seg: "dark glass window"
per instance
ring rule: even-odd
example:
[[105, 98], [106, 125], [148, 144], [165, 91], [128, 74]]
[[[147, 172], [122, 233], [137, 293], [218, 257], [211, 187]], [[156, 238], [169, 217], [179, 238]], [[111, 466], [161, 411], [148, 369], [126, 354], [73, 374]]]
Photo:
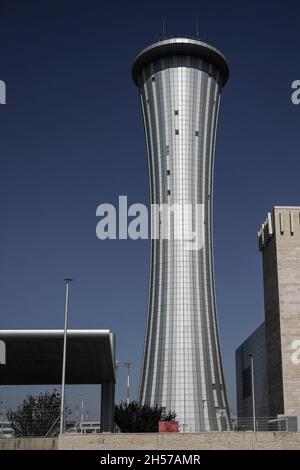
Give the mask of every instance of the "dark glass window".
[[251, 396], [251, 373], [250, 366], [245, 369], [242, 370], [242, 391], [243, 399], [247, 398], [247, 397]]
[[167, 175], [170, 175], [170, 170], [167, 170]]
[[195, 131], [195, 136], [199, 137], [197, 136], [199, 136], [199, 131]]
[[171, 190], [168, 190], [167, 193], [169, 195], [171, 195]]
[[179, 115], [179, 110], [175, 110], [175, 115]]
[[179, 130], [177, 128], [175, 131], [175, 135], [179, 135]]

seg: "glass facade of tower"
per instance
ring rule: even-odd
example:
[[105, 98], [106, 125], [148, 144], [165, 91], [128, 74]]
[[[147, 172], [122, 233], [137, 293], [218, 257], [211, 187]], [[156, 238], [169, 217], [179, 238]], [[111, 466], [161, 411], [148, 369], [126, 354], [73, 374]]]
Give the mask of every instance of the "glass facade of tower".
[[[228, 66], [222, 54], [210, 46], [197, 40], [181, 38], [162, 40], [139, 53], [133, 66], [133, 78], [139, 90], [144, 121], [148, 154], [151, 204], [182, 205], [188, 204], [193, 208], [190, 212], [171, 218], [170, 229], [170, 239], [154, 239], [151, 244], [149, 303], [146, 336], [139, 396], [141, 402], [159, 405], [176, 412], [182, 430], [189, 432], [209, 431], [230, 429], [228, 408], [221, 359], [216, 311], [213, 265], [212, 226], [212, 195], [215, 142], [220, 96], [221, 90], [228, 77]], [[188, 231], [188, 227], [195, 227], [199, 223], [203, 245], [200, 249], [187, 250], [186, 241], [175, 239], [174, 230]], [[202, 217], [196, 224], [195, 217], [197, 205], [202, 207]]]

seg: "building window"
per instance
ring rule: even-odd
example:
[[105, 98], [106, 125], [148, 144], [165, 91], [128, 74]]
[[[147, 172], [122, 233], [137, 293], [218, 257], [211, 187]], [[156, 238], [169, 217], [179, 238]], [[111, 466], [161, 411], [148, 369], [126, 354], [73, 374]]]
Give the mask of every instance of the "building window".
[[171, 190], [168, 190], [167, 192], [168, 196], [171, 195]]
[[175, 135], [179, 135], [179, 130], [177, 128], [175, 131]]
[[250, 366], [242, 370], [242, 393], [243, 399], [244, 399], [252, 395], [251, 386], [251, 371]]
[[195, 136], [199, 137], [197, 136], [199, 136], [199, 131], [195, 131]]
[[167, 145], [166, 148], [166, 153], [169, 154], [169, 145]]
[[170, 170], [167, 170], [167, 175], [170, 175]]
[[178, 114], [179, 116], [179, 110], [175, 110], [174, 114], [177, 116]]
[[155, 76], [150, 77], [152, 78], [152, 82], [156, 81], [155, 80]]

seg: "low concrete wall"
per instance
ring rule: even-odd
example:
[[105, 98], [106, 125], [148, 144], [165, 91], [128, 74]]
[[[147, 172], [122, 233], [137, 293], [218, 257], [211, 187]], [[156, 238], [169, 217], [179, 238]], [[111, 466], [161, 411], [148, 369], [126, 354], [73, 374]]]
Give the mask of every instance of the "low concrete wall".
[[250, 432], [214, 432], [210, 433], [157, 433], [122, 434], [74, 435], [65, 435], [58, 438], [58, 449], [65, 450], [69, 449], [78, 450], [84, 450], [88, 449], [99, 450], [189, 450], [202, 450], [261, 449], [279, 450], [286, 449], [296, 449], [300, 450], [300, 433], [260, 432], [256, 433]]
[[250, 432], [224, 432], [222, 433], [214, 432], [212, 433], [163, 433], [157, 434], [153, 433], [123, 434], [73, 435], [68, 434], [57, 438], [12, 438], [0, 439], [0, 450], [103, 450], [192, 450], [233, 450], [242, 449], [249, 450], [253, 449], [262, 450], [300, 450], [300, 433], [260, 432], [256, 433]]
[[30, 438], [0, 438], [0, 450], [53, 450], [57, 449], [57, 445], [58, 443], [56, 438], [43, 438], [34, 437]]

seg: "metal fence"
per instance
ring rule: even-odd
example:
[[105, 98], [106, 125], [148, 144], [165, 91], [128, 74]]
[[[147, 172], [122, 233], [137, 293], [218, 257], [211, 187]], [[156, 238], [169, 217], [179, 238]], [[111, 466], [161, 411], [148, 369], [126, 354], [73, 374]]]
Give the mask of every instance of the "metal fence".
[[269, 432], [273, 432], [277, 431], [284, 432], [300, 432], [300, 416], [284, 416], [272, 417], [256, 417], [255, 420], [251, 417], [239, 417], [233, 421], [233, 431], [240, 432], [246, 431]]
[[[60, 415], [53, 420], [46, 419], [41, 416], [32, 416], [20, 423], [13, 423], [8, 421], [8, 419], [2, 419], [0, 414], [0, 438], [23, 437], [54, 437], [58, 435], [59, 429]], [[300, 432], [300, 416], [282, 416], [278, 417], [257, 417], [254, 424], [253, 417], [240, 417], [232, 420], [232, 425], [230, 430], [228, 426], [222, 429], [223, 432], [229, 431], [236, 432], [273, 432], [277, 431], [284, 432]], [[77, 419], [67, 418], [65, 422], [65, 433], [80, 434], [95, 434], [100, 433], [100, 418], [88, 419], [82, 421]], [[181, 425], [179, 428], [181, 433], [188, 433], [190, 430]], [[121, 432], [116, 427], [115, 432]], [[202, 432], [206, 432], [204, 427]]]
[[[21, 437], [54, 437], [59, 434], [60, 416], [57, 416], [55, 420], [50, 421], [41, 417], [35, 416], [17, 423], [6, 420], [0, 421], [0, 438]], [[81, 434], [100, 433], [100, 420], [96, 418], [97, 419], [91, 419], [80, 421], [73, 419], [67, 419], [65, 422], [65, 433]]]
[[57, 435], [59, 431], [59, 416], [54, 419], [49, 420], [41, 416], [34, 416], [34, 415], [18, 421], [11, 422], [7, 419], [3, 420], [0, 424], [0, 438], [15, 437], [31, 437], [35, 436], [44, 437], [52, 437]]

